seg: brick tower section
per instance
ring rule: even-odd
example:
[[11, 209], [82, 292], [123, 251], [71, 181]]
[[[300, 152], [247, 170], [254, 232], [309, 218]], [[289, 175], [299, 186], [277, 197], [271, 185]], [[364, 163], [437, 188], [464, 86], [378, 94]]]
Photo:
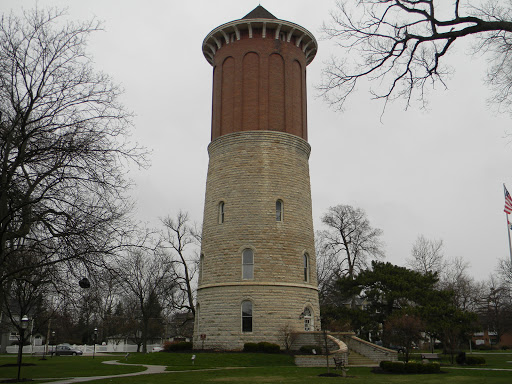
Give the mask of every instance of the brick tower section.
[[316, 54], [317, 44], [312, 34], [296, 24], [277, 19], [262, 7], [258, 7], [243, 18], [223, 25], [213, 30], [203, 41], [203, 53], [213, 67], [212, 140], [208, 148], [209, 162], [207, 178], [194, 336], [194, 348], [233, 350], [242, 350], [244, 343], [266, 341], [285, 347], [285, 335], [294, 331], [313, 331], [319, 329], [320, 324], [309, 171], [310, 146], [307, 142], [306, 67]]

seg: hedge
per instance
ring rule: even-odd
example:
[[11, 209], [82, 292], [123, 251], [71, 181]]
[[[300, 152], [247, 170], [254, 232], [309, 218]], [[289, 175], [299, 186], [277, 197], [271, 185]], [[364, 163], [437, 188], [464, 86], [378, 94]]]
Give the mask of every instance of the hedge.
[[308, 345], [304, 345], [300, 347], [300, 352], [307, 354], [313, 354], [313, 350], [315, 350], [316, 354], [322, 354], [322, 347], [320, 346]]
[[402, 373], [415, 374], [440, 373], [440, 365], [437, 363], [430, 363], [422, 364], [424, 363], [411, 362], [405, 363], [401, 362], [381, 361], [380, 366], [384, 371], [391, 373]]
[[246, 352], [252, 352], [273, 353], [279, 353], [280, 351], [280, 346], [277, 344], [266, 342], [260, 342], [258, 343], [246, 343], [245, 342], [243, 351]]
[[164, 351], [169, 352], [177, 351], [192, 350], [193, 346], [192, 342], [173, 342], [175, 343], [169, 342], [165, 342], [163, 348], [164, 346]]
[[466, 356], [465, 363], [467, 365], [482, 365], [486, 364], [486, 361], [484, 357], [478, 356]]

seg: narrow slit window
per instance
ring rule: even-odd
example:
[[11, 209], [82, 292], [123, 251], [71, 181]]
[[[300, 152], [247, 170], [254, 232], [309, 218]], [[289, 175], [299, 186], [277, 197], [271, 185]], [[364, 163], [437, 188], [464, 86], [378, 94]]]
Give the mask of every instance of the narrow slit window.
[[309, 281], [309, 256], [306, 252], [303, 256], [304, 275], [304, 281], [307, 282]]
[[253, 313], [252, 302], [248, 300], [246, 300], [242, 302], [241, 310], [242, 312], [242, 332], [252, 332], [253, 324], [252, 325]]
[[283, 204], [282, 200], [277, 200], [276, 203], [276, 221], [280, 222], [283, 221]]
[[218, 206], [218, 221], [220, 224], [224, 223], [225, 215], [225, 204], [224, 202], [220, 202]]
[[202, 282], [203, 269], [204, 261], [204, 254], [202, 254], [200, 255], [199, 272], [199, 282]]
[[242, 258], [242, 278], [245, 279], [253, 279], [254, 275], [254, 254], [252, 249], [247, 248], [243, 251]]

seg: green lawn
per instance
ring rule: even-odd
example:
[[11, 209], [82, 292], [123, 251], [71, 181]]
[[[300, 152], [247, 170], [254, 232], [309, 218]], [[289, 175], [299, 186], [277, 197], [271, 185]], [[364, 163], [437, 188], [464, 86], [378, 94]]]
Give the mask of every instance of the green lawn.
[[[345, 380], [341, 378], [318, 377], [318, 375], [326, 372], [326, 368], [305, 368], [295, 367], [291, 356], [283, 355], [249, 354], [241, 353], [193, 353], [197, 356], [193, 365], [191, 359], [192, 353], [154, 353], [150, 354], [131, 354], [127, 362], [134, 364], [142, 364], [165, 365], [170, 372], [165, 374], [134, 376], [136, 377], [111, 378], [93, 382], [97, 384], [125, 384], [194, 383], [302, 383], [306, 384], [323, 383]], [[356, 384], [389, 384], [409, 383], [420, 384], [463, 384], [488, 384], [508, 384], [512, 382], [512, 371], [498, 371], [462, 369], [453, 369], [449, 367], [442, 367], [445, 373], [436, 375], [399, 375], [375, 374], [368, 368], [349, 368], [347, 381]], [[45, 378], [106, 375], [138, 371], [142, 368], [135, 366], [116, 366], [101, 364], [101, 361], [118, 359], [124, 362], [124, 358], [120, 356], [97, 357], [93, 360], [90, 356], [64, 357], [56, 357], [43, 361], [36, 357], [24, 356], [23, 361], [27, 363], [35, 363], [36, 366], [22, 367], [22, 377], [31, 378]], [[478, 353], [487, 359], [486, 368], [505, 368], [512, 369], [512, 354]], [[16, 367], [0, 367], [0, 378], [16, 378]], [[0, 359], [0, 364], [15, 363], [16, 357], [2, 355]]]
[[[284, 354], [279, 354], [271, 355], [259, 353], [210, 353], [206, 352], [200, 353], [169, 353], [159, 352], [161, 353], [143, 354], [131, 354], [126, 363], [143, 364], [164, 365], [168, 366], [168, 370], [180, 370], [201, 369], [219, 367], [258, 367], [289, 366], [294, 367], [294, 360], [292, 356]], [[191, 358], [194, 354], [196, 357], [193, 364]]]
[[129, 378], [111, 379], [96, 381], [95, 384], [119, 384], [123, 383], [130, 384], [160, 384], [172, 382], [181, 383], [213, 383], [300, 383], [305, 384], [338, 382], [344, 380], [356, 384], [396, 384], [403, 383], [442, 384], [511, 384], [512, 372], [489, 372], [458, 370], [452, 370], [445, 374], [433, 375], [395, 375], [375, 374], [368, 368], [351, 368], [348, 372], [348, 379], [317, 376], [326, 372], [325, 368], [272, 367], [256, 367], [254, 368], [240, 368], [209, 371], [176, 372], [165, 374], [142, 376]]
[[[472, 353], [466, 352], [466, 356], [481, 356], [485, 358], [486, 362], [485, 368], [499, 368], [512, 369], [512, 363], [508, 363], [508, 361], [512, 361], [512, 352], [508, 351], [486, 351], [484, 352], [474, 352]], [[435, 351], [441, 358], [439, 362], [443, 365], [451, 365], [451, 360], [449, 355], [442, 355], [442, 351]], [[421, 353], [410, 353], [410, 360], [421, 361]]]
[[[102, 361], [120, 359], [120, 356], [111, 356], [105, 357], [101, 356], [97, 356], [93, 359], [89, 356], [56, 356], [52, 358], [47, 357], [46, 360], [41, 360], [41, 356], [32, 356], [24, 355], [22, 360], [23, 364], [36, 364], [32, 366], [22, 366], [21, 371], [21, 377], [26, 378], [60, 378], [82, 376], [110, 375], [142, 371], [146, 369], [138, 366], [124, 366], [101, 364]], [[15, 355], [0, 355], [0, 379], [13, 378], [17, 378], [17, 367], [5, 367], [4, 364], [16, 364], [17, 360]]]

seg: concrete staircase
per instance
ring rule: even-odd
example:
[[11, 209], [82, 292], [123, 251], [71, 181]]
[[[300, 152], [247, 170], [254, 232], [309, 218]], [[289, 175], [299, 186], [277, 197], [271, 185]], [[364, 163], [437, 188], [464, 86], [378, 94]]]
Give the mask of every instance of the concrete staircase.
[[[344, 333], [302, 332], [294, 335], [294, 340], [291, 350], [298, 351], [301, 345], [319, 346], [323, 350], [327, 337], [328, 348], [330, 353], [329, 364], [334, 367], [335, 363], [334, 359], [341, 361], [347, 366], [365, 366], [374, 367], [379, 365], [380, 361], [397, 361], [398, 357], [397, 352], [371, 343], [356, 337], [354, 333], [350, 332]], [[296, 365], [313, 367], [314, 366], [326, 366], [326, 360], [325, 355], [295, 355], [295, 361]]]
[[374, 367], [379, 365], [379, 363], [364, 356], [352, 350], [349, 351], [348, 360], [348, 366], [367, 366]]

